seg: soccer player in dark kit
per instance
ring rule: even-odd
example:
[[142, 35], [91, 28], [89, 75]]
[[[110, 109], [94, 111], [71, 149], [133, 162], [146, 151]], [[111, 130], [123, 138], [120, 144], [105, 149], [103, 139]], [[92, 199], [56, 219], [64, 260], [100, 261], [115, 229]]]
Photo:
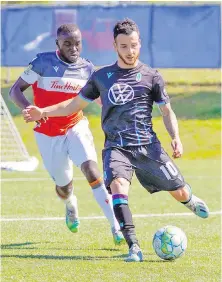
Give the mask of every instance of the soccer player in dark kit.
[[128, 192], [134, 171], [139, 181], [148, 192], [153, 193], [161, 191], [168, 191], [174, 198], [201, 218], [208, 218], [209, 210], [206, 204], [192, 193], [191, 188], [185, 181], [177, 167], [162, 147], [152, 127], [152, 116], [153, 102], [157, 103], [162, 114], [165, 126], [172, 139], [173, 158], [180, 158], [183, 152], [183, 147], [179, 135], [178, 123], [165, 88], [163, 78], [157, 70], [153, 69], [139, 61], [139, 55], [141, 46], [139, 30], [135, 22], [129, 19], [117, 22], [114, 28], [114, 45], [118, 58], [116, 63], [102, 68], [94, 72], [88, 82], [82, 89], [77, 97], [71, 100], [63, 102], [53, 106], [40, 109], [31, 105], [23, 111], [24, 119], [28, 122], [47, 117], [65, 116], [84, 108], [92, 101], [100, 97], [102, 105], [102, 127], [105, 134], [105, 147], [103, 151], [103, 164], [105, 185], [112, 194], [115, 215], [118, 220], [129, 248], [129, 253], [126, 259], [127, 262], [139, 262], [144, 259], [136, 235], [131, 212], [128, 205]]

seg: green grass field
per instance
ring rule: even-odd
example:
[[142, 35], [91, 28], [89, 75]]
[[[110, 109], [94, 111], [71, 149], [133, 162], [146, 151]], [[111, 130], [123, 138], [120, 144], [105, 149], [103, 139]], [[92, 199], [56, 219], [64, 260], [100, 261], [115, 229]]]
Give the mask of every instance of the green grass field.
[[[104, 218], [95, 219], [91, 217], [103, 215], [96, 203], [86, 181], [78, 168], [73, 168], [76, 179], [74, 183], [75, 192], [79, 200], [79, 209], [81, 220], [81, 228], [79, 233], [73, 234], [67, 229], [64, 219], [64, 205], [56, 196], [53, 183], [50, 179], [41, 162], [37, 170], [29, 173], [2, 172], [1, 194], [2, 198], [1, 212], [2, 216], [1, 228], [2, 260], [2, 281], [41, 281], [111, 282], [115, 281], [144, 282], [148, 281], [157, 282], [200, 282], [221, 281], [221, 188], [220, 134], [221, 130], [220, 115], [220, 89], [214, 84], [220, 82], [217, 72], [209, 72], [214, 85], [202, 86], [191, 85], [195, 80], [203, 84], [207, 81], [204, 73], [196, 72], [192, 75], [187, 71], [182, 71], [186, 85], [178, 87], [170, 86], [168, 90], [171, 97], [172, 105], [178, 117], [181, 138], [184, 146], [184, 155], [182, 159], [176, 161], [188, 183], [192, 186], [193, 193], [206, 201], [212, 213], [209, 218], [204, 220], [194, 216], [182, 205], [178, 203], [167, 194], [163, 192], [152, 195], [148, 194], [134, 177], [129, 197], [129, 203], [133, 213], [138, 237], [145, 256], [145, 262], [128, 264], [122, 261], [127, 253], [127, 246], [116, 247], [113, 243], [108, 223]], [[184, 256], [173, 262], [166, 262], [159, 259], [152, 248], [152, 237], [156, 230], [167, 224], [175, 225], [183, 229], [188, 239], [188, 248]], [[30, 154], [40, 158], [33, 136], [32, 124], [25, 124], [20, 116], [16, 116], [14, 120]], [[103, 137], [98, 116], [89, 116], [90, 123], [99, 157], [99, 165], [101, 169], [101, 152], [103, 145]], [[171, 154], [170, 140], [156, 108], [154, 114], [154, 128], [166, 150]], [[180, 84], [180, 77], [165, 70], [168, 80]], [[2, 96], [6, 97], [9, 85], [4, 85]], [[141, 218], [137, 215], [146, 215]]]

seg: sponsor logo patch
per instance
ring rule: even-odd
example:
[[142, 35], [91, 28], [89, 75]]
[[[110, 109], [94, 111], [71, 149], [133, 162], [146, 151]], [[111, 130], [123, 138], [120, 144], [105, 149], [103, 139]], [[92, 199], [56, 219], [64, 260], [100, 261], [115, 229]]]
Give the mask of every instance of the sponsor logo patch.
[[134, 91], [132, 87], [130, 85], [122, 83], [121, 84], [115, 83], [117, 84], [113, 84], [108, 93], [108, 97], [111, 103], [115, 105], [121, 105], [125, 104], [130, 101], [133, 100], [134, 96]]
[[50, 88], [54, 90], [58, 90], [59, 88], [59, 90], [70, 91], [76, 92], [81, 90], [82, 86], [78, 84], [72, 84], [71, 82], [67, 82], [64, 84], [60, 84], [59, 81], [58, 81], [54, 80], [56, 81], [51, 81], [51, 83]]

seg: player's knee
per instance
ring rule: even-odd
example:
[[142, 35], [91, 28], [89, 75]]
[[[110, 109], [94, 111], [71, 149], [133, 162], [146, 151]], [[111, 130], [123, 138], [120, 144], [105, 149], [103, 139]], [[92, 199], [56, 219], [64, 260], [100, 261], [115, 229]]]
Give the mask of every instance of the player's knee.
[[192, 192], [191, 187], [187, 184], [184, 185], [184, 186], [174, 191], [170, 191], [170, 193], [173, 197], [179, 201], [186, 201], [191, 198]]
[[68, 199], [71, 195], [73, 191], [72, 180], [70, 183], [64, 186], [60, 186], [56, 185], [56, 191], [58, 196], [63, 199]]
[[192, 192], [191, 188], [189, 184], [185, 184], [184, 186], [177, 190], [180, 195], [185, 197], [188, 196], [189, 197]]
[[113, 194], [123, 194], [128, 195], [129, 185], [130, 184], [129, 181], [124, 178], [117, 178], [113, 180], [110, 186], [112, 193]]
[[81, 169], [88, 181], [88, 182], [92, 182], [96, 180], [101, 177], [98, 167], [97, 163], [94, 161], [90, 161], [92, 160], [84, 162], [81, 166]]

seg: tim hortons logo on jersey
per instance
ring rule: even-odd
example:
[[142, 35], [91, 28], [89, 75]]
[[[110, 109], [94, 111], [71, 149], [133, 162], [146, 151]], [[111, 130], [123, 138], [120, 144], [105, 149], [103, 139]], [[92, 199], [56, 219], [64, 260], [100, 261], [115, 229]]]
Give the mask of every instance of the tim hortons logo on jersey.
[[82, 86], [78, 84], [73, 85], [71, 82], [67, 82], [64, 84], [60, 84], [59, 81], [51, 81], [51, 89], [60, 90], [68, 91], [72, 91], [76, 92], [81, 90]]

